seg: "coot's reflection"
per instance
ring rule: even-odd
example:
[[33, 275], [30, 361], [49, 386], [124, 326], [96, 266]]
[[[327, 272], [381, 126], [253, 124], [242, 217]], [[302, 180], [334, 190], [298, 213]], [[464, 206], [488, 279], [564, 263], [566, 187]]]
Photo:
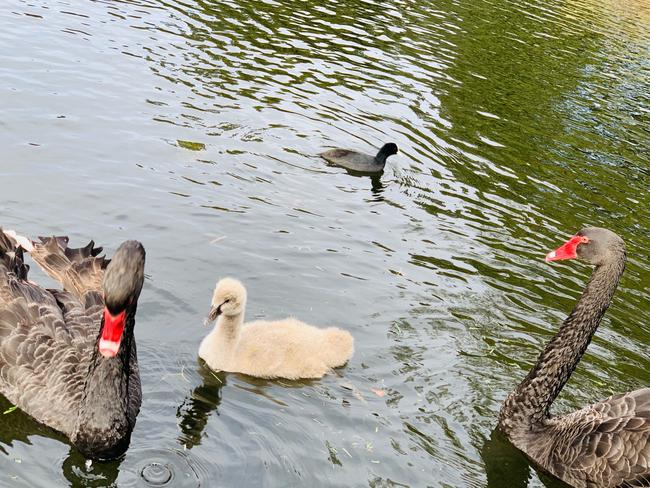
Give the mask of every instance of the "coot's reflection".
[[380, 196], [383, 192], [385, 188], [385, 186], [383, 182], [382, 181], [380, 173], [379, 175], [375, 174], [375, 175], [370, 176], [371, 184], [371, 190], [374, 196], [376, 197]]
[[382, 180], [383, 171], [378, 173], [368, 173], [360, 172], [343, 168], [348, 175], [356, 177], [356, 178], [369, 179], [371, 185], [370, 189], [374, 197], [379, 197], [383, 192], [386, 186]]

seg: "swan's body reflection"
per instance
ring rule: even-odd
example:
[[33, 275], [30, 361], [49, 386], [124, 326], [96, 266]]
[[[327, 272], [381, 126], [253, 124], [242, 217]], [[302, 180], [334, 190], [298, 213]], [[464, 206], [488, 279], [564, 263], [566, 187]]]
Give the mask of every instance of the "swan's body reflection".
[[19, 409], [15, 408], [4, 396], [0, 395], [0, 420], [2, 424], [2, 429], [0, 429], [0, 453], [7, 455], [9, 454], [5, 446], [12, 447], [15, 440], [27, 444], [31, 446], [30, 437], [36, 435], [48, 437], [65, 442], [66, 440], [65, 436], [44, 425], [37, 422], [31, 417]]
[[502, 487], [507, 486], [511, 488], [527, 488], [531, 475], [530, 467], [524, 456], [513, 446], [508, 441], [505, 437], [499, 430], [495, 429], [490, 436], [484, 443], [481, 453], [485, 466], [488, 484], [487, 482], [487, 487]]
[[126, 454], [124, 454], [117, 459], [106, 462], [94, 462], [88, 465], [85, 458], [81, 453], [71, 446], [68, 454], [62, 464], [62, 472], [65, 479], [69, 481], [71, 486], [98, 487], [118, 487], [117, 479], [120, 472], [120, 466], [125, 458]]
[[[202, 458], [194, 459], [184, 449], [185, 439], [181, 441], [179, 446], [172, 436], [167, 442], [153, 441], [147, 436], [137, 435], [135, 441], [126, 453], [114, 460], [106, 462], [89, 462], [69, 441], [65, 436], [40, 423], [19, 409], [14, 409], [11, 403], [0, 394], [0, 486], [34, 487], [45, 486], [117, 487], [122, 488], [155, 486], [194, 487], [201, 485], [200, 475], [206, 480], [208, 470], [202, 467]], [[175, 409], [185, 414], [182, 429], [188, 433], [188, 439], [187, 447], [197, 444], [210, 413], [215, 410], [220, 400], [220, 384], [217, 374], [201, 367], [196, 368], [191, 374], [193, 385], [201, 383], [188, 398], [184, 399], [181, 407], [175, 407], [184, 396], [181, 387], [187, 384], [179, 381], [177, 372], [170, 373], [168, 368], [157, 368], [156, 356], [149, 354], [145, 347], [144, 356], [148, 357], [151, 368], [145, 374], [148, 380], [147, 400], [140, 419], [141, 432], [149, 431], [159, 418], [174, 418], [173, 413]], [[170, 471], [172, 476], [168, 483], [152, 483], [143, 478], [143, 470], [149, 466]], [[164, 405], [158, 400], [163, 389], [165, 393]], [[225, 384], [225, 376], [220, 380]]]
[[491, 434], [490, 438], [486, 439], [481, 450], [481, 456], [485, 464], [488, 488], [528, 488], [533, 477], [533, 471], [537, 472], [539, 478], [547, 488], [568, 488], [566, 484], [556, 479], [538, 471], [533, 467], [523, 453], [513, 446], [499, 430], [495, 429]]
[[[119, 472], [119, 468], [124, 456], [110, 462], [100, 463], [93, 463], [91, 471], [86, 468], [86, 458], [72, 446], [64, 435], [40, 423], [19, 409], [13, 409], [12, 405], [4, 396], [0, 396], [0, 420], [2, 424], [0, 431], [0, 452], [7, 457], [18, 442], [32, 446], [32, 438], [42, 437], [54, 440], [70, 445], [68, 453], [62, 464], [62, 473], [64, 478], [70, 482], [72, 486], [77, 486], [83, 478], [83, 486], [94, 487], [108, 487], [117, 486], [116, 482]], [[52, 479], [51, 465], [44, 463], [41, 470], [39, 466], [32, 466], [29, 471], [21, 470], [19, 478], [12, 481], [17, 486], [39, 486], [37, 480]], [[0, 482], [5, 479], [0, 478]]]
[[217, 410], [222, 398], [222, 389], [226, 384], [227, 373], [212, 371], [199, 359], [198, 371], [202, 379], [202, 383], [194, 388], [189, 396], [184, 399], [182, 403], [177, 409], [176, 415], [179, 420], [180, 433], [179, 442], [188, 449], [200, 444], [203, 433], [211, 414]]

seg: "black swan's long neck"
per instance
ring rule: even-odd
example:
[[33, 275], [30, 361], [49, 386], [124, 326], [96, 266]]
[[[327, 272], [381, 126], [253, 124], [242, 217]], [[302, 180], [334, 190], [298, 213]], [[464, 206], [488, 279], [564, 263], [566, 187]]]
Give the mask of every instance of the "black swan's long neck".
[[550, 406], [559, 394], [583, 355], [612, 300], [625, 266], [625, 254], [621, 251], [596, 268], [576, 305], [559, 330], [540, 355], [537, 362], [528, 375], [508, 397], [500, 413], [499, 426], [507, 433], [522, 427], [529, 429], [548, 418]]
[[133, 390], [129, 384], [133, 368], [137, 368], [137, 357], [133, 334], [135, 318], [135, 309], [128, 311], [122, 342], [118, 354], [112, 358], [104, 358], [95, 346], [83, 391], [76, 425], [72, 440], [82, 453], [105, 459], [120, 454], [128, 445], [134, 421], [129, 414], [130, 395]]

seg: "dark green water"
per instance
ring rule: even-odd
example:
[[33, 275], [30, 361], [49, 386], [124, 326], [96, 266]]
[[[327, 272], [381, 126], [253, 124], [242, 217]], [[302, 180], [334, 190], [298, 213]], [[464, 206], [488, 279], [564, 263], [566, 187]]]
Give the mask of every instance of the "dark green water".
[[[63, 438], [17, 411], [2, 415], [11, 405], [0, 396], [0, 486], [148, 486], [139, 474], [150, 463], [168, 464], [175, 474], [168, 487], [316, 486], [557, 487], [561, 484], [538, 475], [520, 454], [492, 432], [501, 402], [527, 370], [577, 298], [591, 270], [580, 263], [545, 265], [543, 256], [584, 225], [606, 226], [627, 241], [629, 264], [614, 302], [588, 352], [557, 403], [556, 411], [566, 411], [620, 392], [650, 385], [648, 285], [650, 281], [650, 10], [643, 0], [447, 1], [224, 1], [4, 1], [0, 7], [0, 225], [33, 235], [66, 233], [80, 245], [91, 237], [112, 251], [126, 238], [140, 238], [147, 250], [147, 280], [138, 311], [137, 337], [145, 398], [129, 451], [117, 462], [88, 466]], [[314, 324], [344, 326], [356, 336], [356, 355], [340, 375], [305, 383], [259, 381], [238, 375], [214, 375], [199, 366], [196, 356], [214, 282], [225, 274], [241, 278], [249, 288], [248, 318], [278, 318], [291, 313]], [[325, 147], [342, 146], [369, 151], [389, 140], [400, 146], [380, 180], [349, 175], [314, 156]]]

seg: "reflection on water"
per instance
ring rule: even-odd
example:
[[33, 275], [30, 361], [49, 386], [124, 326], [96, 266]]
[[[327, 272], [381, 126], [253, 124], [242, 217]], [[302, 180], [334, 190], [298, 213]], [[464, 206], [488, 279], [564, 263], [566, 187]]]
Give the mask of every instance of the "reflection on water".
[[[431, 2], [226, 0], [222, 2], [146, 0], [77, 2], [8, 0], [0, 11], [0, 95], [3, 105], [0, 127], [3, 226], [34, 235], [69, 233], [75, 242], [93, 238], [111, 251], [125, 238], [139, 238], [147, 248], [147, 282], [139, 307], [136, 333], [143, 376], [144, 401], [128, 453], [116, 462], [87, 465], [63, 438], [17, 411], [1, 415], [10, 405], [0, 398], [0, 486], [144, 486], [142, 474], [160, 480], [173, 471], [175, 482], [246, 486], [561, 486], [530, 468], [527, 461], [492, 431], [501, 401], [526, 372], [575, 300], [590, 270], [578, 264], [547, 266], [542, 256], [585, 224], [607, 226], [625, 238], [631, 259], [607, 318], [556, 407], [563, 411], [650, 383], [646, 345], [650, 340], [648, 300], [650, 229], [650, 180], [646, 158], [649, 145], [650, 14], [644, 1]], [[307, 383], [261, 382], [237, 375], [215, 375], [197, 364], [196, 349], [207, 331], [200, 326], [216, 279], [231, 274], [248, 283], [251, 319], [295, 315], [313, 323], [344, 326], [355, 335], [356, 356], [338, 375]], [[397, 142], [401, 152], [390, 158], [383, 174], [371, 177], [328, 166], [317, 154], [331, 146], [368, 150], [388, 140]]]
[[481, 456], [485, 464], [487, 482], [487, 486], [509, 486], [513, 488], [524, 488], [528, 486], [531, 476], [531, 469], [523, 454], [511, 445], [504, 436], [498, 430], [494, 430], [488, 439], [486, 439], [481, 452]]
[[223, 373], [217, 373], [210, 371], [205, 365], [201, 365], [200, 372], [203, 379], [202, 384], [193, 389], [191, 395], [184, 400], [182, 404], [178, 407], [176, 415], [179, 420], [179, 427], [181, 431], [181, 435], [178, 439], [180, 444], [189, 449], [197, 445], [201, 444], [201, 438], [208, 420], [212, 414], [216, 412], [221, 400], [221, 391], [226, 383], [227, 374]]
[[109, 462], [97, 462], [93, 463], [87, 462], [85, 458], [77, 452], [71, 447], [68, 455], [63, 462], [61, 469], [66, 480], [72, 485], [78, 485], [92, 487], [107, 487], [116, 486], [117, 477], [122, 459]]

